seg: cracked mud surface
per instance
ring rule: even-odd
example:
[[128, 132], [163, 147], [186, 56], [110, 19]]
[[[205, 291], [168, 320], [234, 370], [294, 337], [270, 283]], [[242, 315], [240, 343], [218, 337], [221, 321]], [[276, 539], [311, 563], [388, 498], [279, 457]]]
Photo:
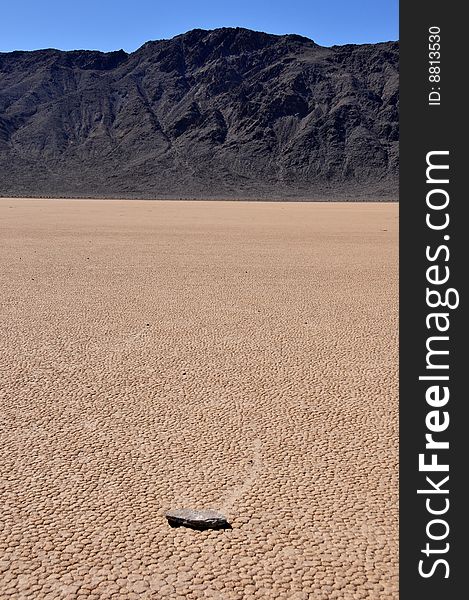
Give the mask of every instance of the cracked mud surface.
[[[397, 599], [397, 204], [304, 204], [207, 202], [74, 201], [2, 199], [0, 203], [1, 261], [1, 432], [0, 598], [36, 599], [245, 598], [334, 600]], [[200, 531], [168, 527], [164, 511], [184, 507], [227, 510], [233, 530]]]

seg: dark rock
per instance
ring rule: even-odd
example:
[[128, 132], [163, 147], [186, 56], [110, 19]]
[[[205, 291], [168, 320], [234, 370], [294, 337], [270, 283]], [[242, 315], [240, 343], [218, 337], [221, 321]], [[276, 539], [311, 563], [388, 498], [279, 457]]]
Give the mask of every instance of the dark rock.
[[224, 515], [217, 511], [209, 509], [204, 510], [186, 509], [175, 509], [167, 512], [166, 517], [170, 526], [175, 527], [186, 527], [199, 530], [214, 529], [231, 529], [231, 526]]
[[46, 196], [199, 198], [203, 197], [373, 199], [397, 197], [399, 120], [398, 42], [325, 48], [297, 35], [278, 36], [239, 28], [223, 28], [210, 31], [195, 30], [171, 39], [146, 43], [134, 53], [114, 52], [41, 50], [0, 53], [0, 195]]

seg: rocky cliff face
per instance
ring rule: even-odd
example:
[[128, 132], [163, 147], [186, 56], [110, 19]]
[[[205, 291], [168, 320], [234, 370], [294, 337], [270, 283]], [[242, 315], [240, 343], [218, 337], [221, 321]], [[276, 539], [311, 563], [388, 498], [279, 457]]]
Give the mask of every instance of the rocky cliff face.
[[243, 29], [224, 28], [211, 31], [195, 30], [168, 40], [149, 42], [133, 53], [47, 50], [0, 54], [0, 194], [147, 197], [222, 197], [360, 199], [397, 197], [398, 158], [398, 43], [394, 42], [360, 46], [320, 47], [309, 39], [294, 35], [277, 36]]

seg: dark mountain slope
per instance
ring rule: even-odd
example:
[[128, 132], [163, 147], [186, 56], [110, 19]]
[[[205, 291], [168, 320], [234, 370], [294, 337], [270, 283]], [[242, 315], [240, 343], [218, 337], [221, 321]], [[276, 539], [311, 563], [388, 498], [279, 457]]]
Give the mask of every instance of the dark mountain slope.
[[397, 196], [398, 156], [398, 43], [394, 42], [370, 45], [324, 48], [299, 35], [276, 36], [243, 29], [220, 29], [211, 31], [195, 30], [171, 39], [147, 43], [134, 53], [48, 50], [0, 54], [0, 195], [52, 195], [163, 197], [216, 197], [391, 198]]

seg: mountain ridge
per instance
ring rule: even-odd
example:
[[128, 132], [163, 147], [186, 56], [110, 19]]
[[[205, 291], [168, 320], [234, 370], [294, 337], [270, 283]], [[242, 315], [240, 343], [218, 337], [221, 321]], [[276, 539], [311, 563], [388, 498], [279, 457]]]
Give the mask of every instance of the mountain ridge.
[[0, 53], [0, 195], [118, 197], [306, 199], [397, 199], [398, 153], [398, 42], [324, 47], [295, 33], [281, 36], [239, 28], [222, 28], [213, 30], [196, 29], [167, 40], [149, 41], [133, 52], [81, 50], [65, 51], [50, 49]]

